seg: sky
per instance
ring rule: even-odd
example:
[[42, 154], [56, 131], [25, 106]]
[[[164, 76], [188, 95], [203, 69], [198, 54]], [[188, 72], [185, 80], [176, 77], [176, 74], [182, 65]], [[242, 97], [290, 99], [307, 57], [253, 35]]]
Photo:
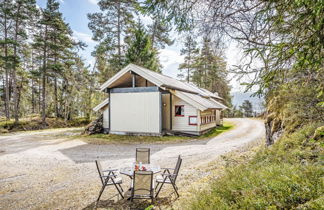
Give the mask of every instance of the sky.
[[[97, 5], [98, 0], [59, 0], [60, 4], [60, 10], [62, 13], [65, 20], [70, 26], [73, 31], [73, 35], [75, 39], [82, 41], [88, 45], [86, 49], [80, 52], [86, 64], [93, 65], [95, 60], [91, 55], [91, 51], [92, 52], [96, 44], [96, 42], [92, 40], [92, 33], [88, 27], [88, 21], [87, 14], [100, 11]], [[179, 39], [181, 38], [176, 38], [175, 42], [172, 46], [168, 46], [164, 49], [160, 50], [160, 60], [163, 67], [162, 73], [175, 78], [179, 72], [178, 69], [179, 64], [183, 62], [184, 58], [180, 54], [180, 50], [182, 47], [182, 43]], [[242, 56], [241, 50], [233, 43], [228, 43], [229, 46], [225, 53], [226, 60], [229, 68], [240, 63], [240, 59]], [[234, 74], [230, 74], [228, 79], [230, 80], [230, 84], [232, 87], [232, 93], [239, 92], [244, 92], [244, 87], [240, 86], [240, 82], [246, 82], [244, 81], [237, 81]], [[37, 5], [43, 9], [46, 5], [46, 0], [37, 0]], [[246, 77], [245, 80], [249, 80]]]

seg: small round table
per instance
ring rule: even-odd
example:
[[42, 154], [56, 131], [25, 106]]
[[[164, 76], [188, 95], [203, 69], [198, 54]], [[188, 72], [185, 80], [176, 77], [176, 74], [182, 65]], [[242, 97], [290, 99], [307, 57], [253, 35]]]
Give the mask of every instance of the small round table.
[[[143, 164], [147, 170], [145, 171], [152, 171], [154, 175], [155, 174], [161, 172], [161, 170], [160, 166], [152, 164]], [[125, 167], [120, 169], [120, 174], [123, 174], [129, 176], [132, 180], [134, 172], [134, 168], [130, 167]]]

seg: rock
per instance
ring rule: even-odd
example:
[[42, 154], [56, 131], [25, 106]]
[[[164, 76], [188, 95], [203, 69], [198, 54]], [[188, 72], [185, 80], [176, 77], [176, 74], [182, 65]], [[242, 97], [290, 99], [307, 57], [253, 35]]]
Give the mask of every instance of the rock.
[[93, 121], [87, 126], [86, 127], [82, 134], [86, 134], [90, 135], [92, 134], [103, 133], [103, 114], [101, 114], [97, 119]]
[[284, 129], [283, 128], [282, 122], [280, 120], [272, 118], [270, 114], [265, 121], [266, 137], [266, 145], [269, 146], [273, 144], [280, 138], [283, 133]]

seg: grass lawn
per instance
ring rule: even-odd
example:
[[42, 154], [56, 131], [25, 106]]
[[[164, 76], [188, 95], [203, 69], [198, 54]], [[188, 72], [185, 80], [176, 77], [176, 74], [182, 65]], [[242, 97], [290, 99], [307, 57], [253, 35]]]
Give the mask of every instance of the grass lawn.
[[205, 134], [202, 135], [198, 137], [198, 136], [193, 137], [181, 136], [163, 136], [159, 137], [153, 136], [129, 136], [125, 135], [103, 134], [97, 134], [85, 136], [79, 136], [75, 138], [81, 138], [88, 143], [94, 144], [98, 144], [121, 143], [159, 143], [174, 142], [172, 143], [194, 140], [205, 140], [216, 136], [220, 134], [233, 128], [234, 124], [229, 123], [225, 122], [223, 126], [220, 126], [211, 130]]

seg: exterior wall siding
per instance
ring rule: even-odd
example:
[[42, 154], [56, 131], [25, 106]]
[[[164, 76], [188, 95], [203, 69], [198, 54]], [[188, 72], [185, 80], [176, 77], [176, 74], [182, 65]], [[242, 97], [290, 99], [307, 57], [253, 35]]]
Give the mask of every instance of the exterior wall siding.
[[120, 133], [124, 132], [127, 133], [160, 133], [160, 127], [161, 121], [160, 108], [161, 92], [137, 92], [135, 93], [111, 93], [110, 106], [111, 104], [111, 132]]
[[[172, 130], [177, 131], [194, 131], [194, 132], [198, 131], [198, 126], [196, 125], [189, 125], [189, 116], [197, 116], [198, 120], [198, 111], [197, 109], [186, 102], [177, 97], [173, 95], [172, 98]], [[175, 106], [177, 105], [183, 105], [184, 107], [184, 116], [175, 116]], [[199, 120], [198, 123], [196, 124], [199, 124]]]
[[103, 127], [104, 129], [108, 129], [109, 127], [109, 105], [105, 107], [103, 113]]

